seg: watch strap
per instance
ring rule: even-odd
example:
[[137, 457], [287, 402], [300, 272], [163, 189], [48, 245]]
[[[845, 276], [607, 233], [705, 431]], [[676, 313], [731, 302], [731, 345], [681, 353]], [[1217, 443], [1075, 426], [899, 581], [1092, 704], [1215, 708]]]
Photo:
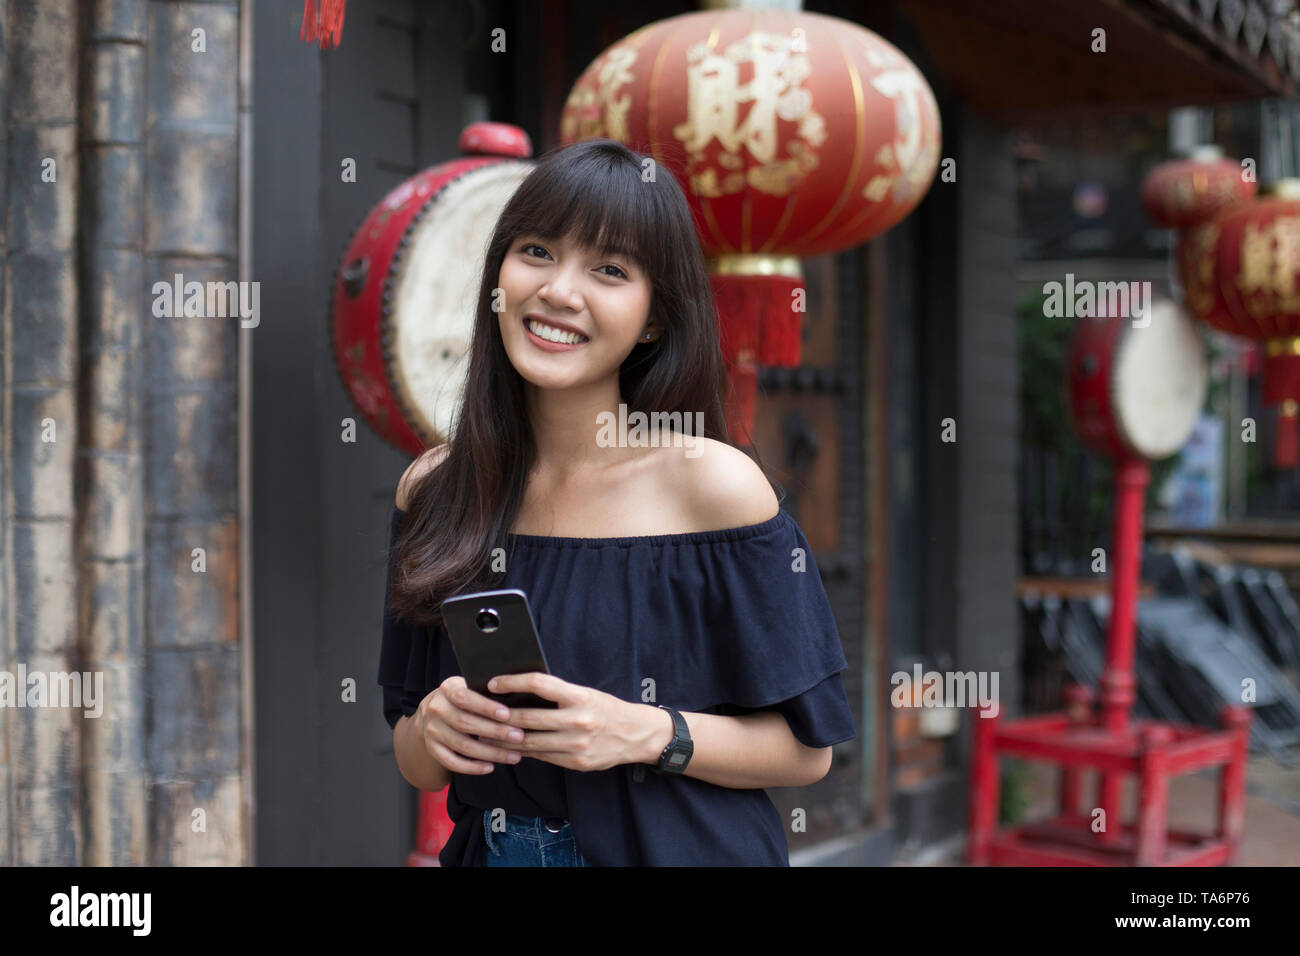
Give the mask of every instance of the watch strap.
[[691, 739], [688, 726], [684, 718], [675, 708], [660, 704], [659, 708], [668, 711], [672, 719], [674, 730], [673, 738], [661, 753], [657, 766], [653, 767], [656, 772], [680, 774], [684, 771], [693, 753], [693, 743]]

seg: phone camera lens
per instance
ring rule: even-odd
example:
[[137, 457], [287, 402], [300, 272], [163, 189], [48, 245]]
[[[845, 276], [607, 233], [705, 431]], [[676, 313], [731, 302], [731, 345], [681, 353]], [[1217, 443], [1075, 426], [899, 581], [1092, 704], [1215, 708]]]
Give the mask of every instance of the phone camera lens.
[[491, 632], [496, 630], [500, 626], [500, 622], [497, 612], [491, 609], [486, 608], [479, 611], [475, 618], [476, 625], [482, 632]]

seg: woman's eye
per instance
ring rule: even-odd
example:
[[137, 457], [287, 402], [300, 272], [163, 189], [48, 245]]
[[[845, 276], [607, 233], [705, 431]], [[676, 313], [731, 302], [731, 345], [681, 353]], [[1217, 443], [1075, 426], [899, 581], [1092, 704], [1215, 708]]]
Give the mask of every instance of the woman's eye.
[[[531, 250], [538, 250], [549, 257], [549, 253], [542, 247], [534, 243], [527, 243], [520, 247], [520, 252], [533, 258]], [[603, 269], [612, 269], [618, 274], [610, 277], [628, 279], [628, 277], [624, 270], [617, 266], [612, 264], [607, 264], [598, 268]]]

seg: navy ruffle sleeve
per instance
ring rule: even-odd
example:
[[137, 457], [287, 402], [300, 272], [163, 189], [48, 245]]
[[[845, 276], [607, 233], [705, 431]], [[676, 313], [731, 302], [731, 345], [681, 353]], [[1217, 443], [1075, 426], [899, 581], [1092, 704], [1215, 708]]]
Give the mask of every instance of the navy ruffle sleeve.
[[395, 507], [391, 517], [387, 579], [385, 588], [380, 661], [378, 679], [383, 695], [383, 714], [390, 726], [394, 728], [402, 716], [412, 716], [425, 696], [440, 683], [436, 655], [431, 659], [433, 644], [428, 628], [394, 618], [391, 611], [390, 594], [393, 577], [393, 548], [401, 529], [404, 512]]
[[[597, 538], [506, 535], [507, 570], [498, 588], [519, 588], [527, 593], [552, 672], [564, 680], [601, 690], [632, 703], [668, 704], [685, 713], [737, 715], [768, 709], [783, 713], [796, 739], [818, 749], [855, 738], [856, 728], [840, 675], [847, 666], [833, 612], [805, 536], [790, 514], [781, 510], [769, 520], [745, 527], [667, 535]], [[454, 774], [447, 807], [504, 810], [527, 815], [561, 815], [570, 821], [580, 853], [594, 865], [789, 865], [785, 828], [765, 790], [724, 788], [685, 775], [655, 774], [648, 765], [628, 764], [588, 774], [525, 757], [517, 766], [500, 765], [488, 776]], [[395, 627], [386, 615], [379, 682], [385, 686], [385, 713], [393, 723], [450, 673], [460, 673], [440, 628], [411, 632]], [[443, 865], [477, 865], [482, 859], [481, 813], [466, 813], [466, 837], [455, 854], [444, 850]]]

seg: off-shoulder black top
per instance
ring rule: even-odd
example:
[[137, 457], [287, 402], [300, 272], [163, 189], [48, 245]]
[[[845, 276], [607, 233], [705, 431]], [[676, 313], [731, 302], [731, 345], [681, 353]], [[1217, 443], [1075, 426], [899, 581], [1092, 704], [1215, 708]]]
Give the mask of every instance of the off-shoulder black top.
[[[784, 714], [797, 740], [819, 749], [857, 736], [840, 675], [847, 665], [831, 606], [803, 531], [784, 509], [771, 518], [755, 525], [701, 532], [604, 538], [506, 534], [507, 570], [492, 587], [519, 588], [527, 593], [551, 671], [566, 681], [590, 686], [632, 702], [642, 702], [646, 678], [653, 680], [654, 700], [686, 712], [738, 715], [772, 709]], [[561, 817], [570, 821], [579, 851], [592, 866], [790, 865], [783, 821], [764, 789], [728, 789], [684, 775], [658, 774], [641, 764], [627, 764], [596, 772], [579, 772], [525, 756], [517, 765], [498, 764], [490, 775], [453, 774], [446, 805], [456, 828], [438, 857], [442, 866], [476, 866], [484, 864], [483, 810], [500, 807], [512, 814]], [[386, 720], [393, 726], [447, 677], [461, 673], [443, 628], [416, 627], [392, 617], [386, 593], [378, 678]], [[391, 548], [406, 513], [393, 507], [388, 581], [392, 575]]]

